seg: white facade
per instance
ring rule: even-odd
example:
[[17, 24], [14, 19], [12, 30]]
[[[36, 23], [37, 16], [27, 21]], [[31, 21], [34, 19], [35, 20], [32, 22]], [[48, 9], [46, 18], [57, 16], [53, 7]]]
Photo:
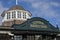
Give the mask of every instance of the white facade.
[[2, 22], [7, 21], [18, 20], [26, 20], [31, 18], [31, 16], [30, 12], [23, 10], [10, 10], [4, 13], [5, 14], [3, 18]]

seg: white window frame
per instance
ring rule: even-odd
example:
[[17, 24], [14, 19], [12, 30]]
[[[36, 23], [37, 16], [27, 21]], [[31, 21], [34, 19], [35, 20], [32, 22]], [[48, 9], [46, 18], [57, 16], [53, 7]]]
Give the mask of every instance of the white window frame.
[[23, 12], [23, 19], [26, 19], [26, 12]]
[[16, 18], [16, 11], [13, 11], [12, 14], [12, 18]]
[[11, 17], [11, 13], [9, 11], [7, 14], [7, 19], [10, 19]]
[[21, 18], [21, 12], [19, 11], [17, 11], [17, 17], [20, 18]]

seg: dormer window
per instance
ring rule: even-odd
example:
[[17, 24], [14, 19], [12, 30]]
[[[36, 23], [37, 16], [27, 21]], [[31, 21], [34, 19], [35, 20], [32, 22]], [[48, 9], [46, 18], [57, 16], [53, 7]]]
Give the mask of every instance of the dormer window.
[[14, 12], [16, 11], [12, 12], [12, 18], [16, 18], [16, 12]]
[[21, 12], [19, 11], [17, 11], [17, 17], [20, 18], [21, 18]]
[[11, 16], [9, 11], [7, 14], [7, 19], [10, 19], [10, 15]]

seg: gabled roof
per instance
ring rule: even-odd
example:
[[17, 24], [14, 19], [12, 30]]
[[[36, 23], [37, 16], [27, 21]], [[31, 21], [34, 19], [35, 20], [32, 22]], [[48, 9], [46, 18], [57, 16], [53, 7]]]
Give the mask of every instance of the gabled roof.
[[[33, 17], [35, 18], [32, 18], [28, 20], [22, 24], [15, 24], [12, 26], [14, 29], [21, 30], [31, 30], [34, 31], [32, 30], [39, 31], [47, 31], [54, 32], [58, 32], [59, 29], [56, 28], [46, 20], [42, 18], [38, 17]], [[35, 23], [36, 20], [37, 23]], [[39, 23], [38, 24], [38, 22], [39, 22]], [[43, 23], [40, 23], [41, 22]], [[32, 26], [31, 27], [31, 25], [32, 25]]]

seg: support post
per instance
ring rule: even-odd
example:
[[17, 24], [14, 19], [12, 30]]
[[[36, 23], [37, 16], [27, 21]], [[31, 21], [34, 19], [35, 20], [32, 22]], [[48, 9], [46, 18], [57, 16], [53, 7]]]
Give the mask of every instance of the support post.
[[47, 34], [46, 36], [46, 40], [47, 40]]
[[53, 39], [56, 40], [56, 37]]
[[41, 36], [41, 40], [42, 40], [42, 34]]

